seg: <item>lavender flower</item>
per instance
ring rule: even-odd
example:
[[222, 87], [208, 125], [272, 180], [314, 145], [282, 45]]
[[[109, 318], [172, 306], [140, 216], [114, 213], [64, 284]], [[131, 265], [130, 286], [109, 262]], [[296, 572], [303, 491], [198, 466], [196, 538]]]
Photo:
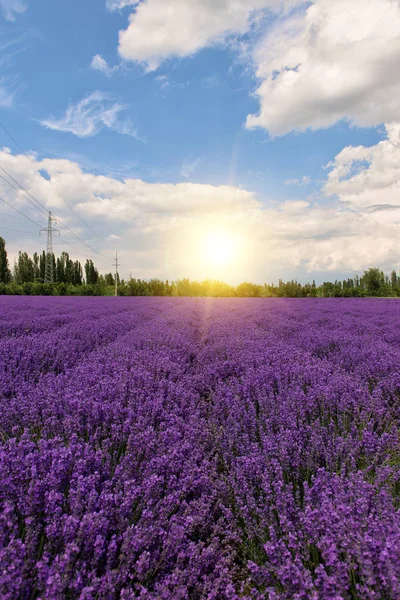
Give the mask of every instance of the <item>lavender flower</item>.
[[399, 303], [385, 300], [333, 300], [128, 298], [0, 298], [0, 597], [6, 600], [23, 599], [221, 599], [371, 600], [400, 598], [400, 447], [399, 440], [400, 352]]

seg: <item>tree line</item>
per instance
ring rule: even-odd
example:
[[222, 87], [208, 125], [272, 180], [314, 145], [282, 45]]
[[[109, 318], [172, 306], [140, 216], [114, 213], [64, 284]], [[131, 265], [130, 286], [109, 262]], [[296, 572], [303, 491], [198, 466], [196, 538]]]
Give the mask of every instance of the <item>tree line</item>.
[[[211, 280], [200, 282], [190, 280], [186, 278], [171, 282], [157, 279], [146, 280], [131, 278], [127, 281], [118, 279], [118, 295], [123, 296], [168, 296], [217, 297], [295, 297], [299, 298], [314, 297], [400, 297], [400, 276], [393, 270], [389, 277], [378, 268], [370, 268], [361, 276], [316, 285], [315, 281], [305, 284], [301, 284], [295, 280], [286, 282], [279, 280], [278, 284], [257, 284], [246, 282], [233, 286], [223, 282]], [[12, 272], [10, 268], [4, 239], [0, 236], [0, 295], [66, 295], [105, 296], [114, 294], [115, 276], [111, 273], [101, 275], [91, 259], [87, 259], [83, 267], [79, 261], [73, 261], [67, 252], [62, 252], [60, 256], [50, 255], [53, 265], [54, 283], [45, 283], [46, 253], [35, 253], [31, 256], [20, 251]]]

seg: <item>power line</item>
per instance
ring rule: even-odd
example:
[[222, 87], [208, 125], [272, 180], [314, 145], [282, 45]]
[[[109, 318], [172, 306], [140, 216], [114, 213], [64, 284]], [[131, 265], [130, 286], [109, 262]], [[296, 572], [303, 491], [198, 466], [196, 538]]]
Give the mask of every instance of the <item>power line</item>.
[[58, 242], [63, 245], [65, 244], [76, 251], [77, 252], [84, 255], [85, 257], [90, 258], [91, 258], [90, 255], [87, 254], [75, 246], [71, 244], [64, 239], [60, 240], [55, 240], [56, 242], [60, 241]]
[[[8, 171], [1, 166], [0, 165], [0, 169], [13, 181], [27, 194], [37, 203], [40, 205], [40, 206], [45, 212], [47, 215], [47, 210], [45, 206], [39, 201], [28, 191], [17, 181], [14, 178]], [[4, 177], [0, 175], [4, 181], [5, 181], [11, 185]], [[14, 189], [16, 189], [13, 185]], [[20, 193], [20, 190], [16, 190], [19, 191]]]
[[0, 196], [0, 201], [4, 202], [7, 205], [14, 210], [20, 214], [25, 218], [30, 221], [34, 224], [41, 229], [42, 227], [42, 226], [32, 219], [16, 208], [1, 197]]
[[[59, 193], [54, 186], [51, 181], [45, 178], [40, 172], [37, 168], [36, 165], [32, 159], [25, 151], [22, 147], [6, 128], [0, 120], [0, 126], [26, 157], [28, 158], [34, 167], [36, 173], [43, 179], [49, 183], [54, 191], [57, 195], [70, 209], [93, 234], [98, 237], [96, 233], [92, 228], [76, 211]], [[100, 254], [96, 250], [95, 253]]]
[[[37, 210], [38, 210], [44, 214], [45, 214], [46, 216], [48, 211], [42, 210], [37, 206], [28, 198], [17, 188], [10, 182], [5, 179], [1, 174], [0, 177], [2, 179], [9, 185], [26, 200]], [[0, 168], [1, 170], [1, 166]]]
[[26, 153], [23, 149], [18, 143], [8, 130], [6, 129], [4, 125], [0, 122], [0, 125], [7, 134], [17, 146], [27, 157], [31, 160], [31, 159]]
[[15, 233], [28, 235], [32, 236], [33, 235], [32, 232], [25, 231], [21, 230], [18, 230], [1, 226], [1, 228], [0, 226], [1, 231], [5, 231]]
[[7, 217], [14, 218], [19, 220], [23, 220], [23, 218], [9, 213], [0, 212], [0, 215], [3, 215]]
[[[26, 193], [38, 204], [42, 207], [41, 212], [47, 216], [48, 212], [44, 205], [39, 201], [29, 192], [15, 179], [2, 167], [0, 165], [0, 169], [1, 169]], [[58, 218], [58, 224], [68, 233], [77, 239], [82, 243], [88, 247], [91, 251], [101, 256], [101, 254], [71, 230]], [[10, 182], [1, 175], [0, 174], [0, 178], [2, 179], [16, 191], [36, 209], [41, 210], [18, 189]]]
[[[64, 239], [61, 239], [57, 240], [53, 240], [60, 243], [64, 245], [65, 244], [76, 251], [77, 252], [84, 255], [86, 257], [90, 259], [91, 259], [91, 256], [84, 252], [82, 250], [71, 244]], [[105, 259], [103, 259], [100, 261], [97, 262], [103, 262], [101, 263], [105, 264]], [[110, 266], [108, 262], [108, 266]]]
[[[51, 181], [44, 177], [37, 168], [35, 163], [4, 125], [0, 120], [0, 126], [20, 150], [28, 159], [32, 164], [36, 173], [43, 179], [49, 183], [54, 191], [61, 200], [76, 214], [83, 224], [97, 236], [96, 232], [91, 227], [59, 193], [55, 188]], [[59, 219], [57, 219], [59, 226], [67, 233], [74, 237], [96, 254], [108, 261], [105, 256], [96, 250], [70, 229]], [[0, 167], [3, 171], [43, 209], [47, 216], [47, 210], [45, 206], [27, 190], [13, 177], [2, 167]], [[0, 198], [6, 204], [39, 227], [42, 227], [3, 199]], [[64, 243], [79, 252], [87, 256], [87, 254], [79, 250], [74, 246], [63, 239]], [[0, 176], [7, 183], [12, 187], [16, 189], [11, 183], [7, 181], [4, 177]], [[30, 200], [24, 196], [20, 190], [15, 190], [28, 201]], [[37, 206], [33, 205], [37, 210]]]
[[61, 227], [68, 233], [74, 237], [89, 248], [90, 250], [100, 256], [104, 256], [101, 253], [96, 250], [71, 230], [59, 219], [58, 218], [58, 222]]
[[[15, 211], [22, 215], [22, 217], [20, 217], [6, 213], [0, 213], [8, 217], [16, 218], [22, 220], [23, 218], [27, 219], [36, 225], [41, 229], [43, 229], [41, 225], [31, 219], [26, 215], [17, 209], [2, 198], [0, 196], [0, 200], [2, 201]], [[64, 239], [63, 238], [62, 243], [70, 247], [76, 251], [82, 254], [88, 258], [92, 258], [88, 254], [79, 249], [75, 246], [74, 246]], [[29, 233], [10, 229], [7, 231], [12, 231], [16, 233]], [[7, 229], [6, 227], [1, 229]], [[100, 261], [103, 262], [105, 261]]]
[[53, 233], [60, 234], [59, 230], [53, 227], [53, 221], [55, 224], [55, 220], [52, 216], [51, 211], [49, 211], [48, 216], [48, 224], [47, 228], [42, 228], [39, 234], [46, 233], [47, 237], [47, 246], [45, 266], [45, 272], [44, 283], [53, 283], [54, 281], [53, 251]]
[[[18, 217], [14, 215], [11, 215], [7, 213], [0, 213], [7, 216], [23, 220], [23, 218], [27, 219], [36, 225], [40, 229], [42, 229], [42, 226], [20, 211], [13, 206], [2, 198], [0, 196], [0, 201], [4, 202], [7, 205], [15, 211], [19, 213], [23, 217]], [[67, 245], [79, 253], [82, 254], [88, 258], [92, 258], [88, 254], [84, 252], [64, 239], [60, 243]], [[7, 231], [12, 231], [18, 233], [24, 233], [28, 234], [28, 232], [24, 232], [10, 229]], [[105, 261], [104, 259], [99, 262], [103, 262], [105, 265]], [[107, 265], [110, 266], [110, 263], [107, 262]], [[6, 227], [1, 229], [7, 229]]]
[[[8, 206], [15, 211], [22, 215], [20, 218], [14, 215], [10, 215], [6, 213], [0, 213], [9, 217], [17, 218], [22, 220], [24, 218], [28, 220], [37, 226], [41, 231], [42, 226], [20, 211], [13, 206], [1, 197], [0, 196], [0, 201], [4, 202]], [[70, 247], [79, 253], [82, 254], [88, 258], [92, 258], [88, 254], [77, 248], [64, 239], [59, 242]], [[27, 234], [30, 232], [24, 232], [10, 229], [6, 228], [1, 228], [10, 231], [17, 233], [23, 233]], [[104, 262], [102, 263], [105, 264], [104, 260], [100, 262]], [[27, 248], [29, 247], [24, 247]]]

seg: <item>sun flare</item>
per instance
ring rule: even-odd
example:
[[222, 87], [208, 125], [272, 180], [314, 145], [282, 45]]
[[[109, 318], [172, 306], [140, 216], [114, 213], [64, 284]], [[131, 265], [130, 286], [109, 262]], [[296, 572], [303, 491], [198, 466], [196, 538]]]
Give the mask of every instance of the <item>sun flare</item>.
[[187, 228], [181, 236], [177, 235], [171, 239], [166, 257], [169, 266], [176, 265], [183, 274], [181, 276], [200, 281], [208, 279], [231, 282], [237, 282], [244, 277], [243, 273], [248, 273], [252, 263], [253, 251], [253, 246], [246, 229], [242, 223], [222, 222], [222, 220], [212, 222], [200, 219]]
[[197, 253], [197, 262], [206, 277], [215, 278], [222, 278], [235, 273], [241, 256], [243, 255], [243, 241], [240, 236], [232, 229], [220, 227], [206, 229], [201, 232], [198, 238]]
[[237, 252], [237, 242], [235, 243], [234, 237], [226, 232], [220, 231], [207, 232], [202, 241], [202, 246], [201, 253], [205, 260], [209, 265], [213, 265], [221, 267], [229, 267], [233, 261], [234, 262]]

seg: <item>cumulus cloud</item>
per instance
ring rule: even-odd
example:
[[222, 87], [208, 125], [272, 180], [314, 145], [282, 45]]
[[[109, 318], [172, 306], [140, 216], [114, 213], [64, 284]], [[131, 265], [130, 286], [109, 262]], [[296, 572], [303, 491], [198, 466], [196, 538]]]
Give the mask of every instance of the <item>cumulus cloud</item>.
[[[400, 105], [397, 101], [400, 91], [400, 77], [398, 69], [400, 58], [400, 3], [396, 0], [281, 0], [181, 0], [108, 0], [108, 9], [115, 10], [130, 5], [134, 8], [130, 14], [128, 27], [119, 33], [119, 53], [123, 60], [141, 63], [147, 70], [155, 70], [168, 58], [189, 56], [204, 48], [234, 39], [256, 30], [260, 38], [256, 44], [247, 48], [247, 56], [251, 59], [260, 83], [255, 92], [261, 104], [258, 114], [248, 115], [246, 123], [248, 128], [263, 127], [275, 136], [293, 131], [328, 127], [344, 118], [359, 126], [371, 126], [400, 120]], [[109, 67], [102, 57], [96, 55], [96, 67], [109, 74]], [[261, 18], [265, 13], [275, 14], [275, 20]], [[237, 48], [243, 48], [243, 43], [237, 43]]]
[[229, 186], [214, 186], [203, 184], [182, 183], [176, 184], [150, 184], [141, 180], [133, 179], [122, 182], [107, 178], [102, 178], [89, 174], [82, 174], [79, 178], [80, 184], [89, 188], [91, 192], [91, 197], [86, 196], [86, 201], [80, 206], [81, 210], [90, 214], [108, 218], [112, 220], [122, 221], [139, 219], [145, 228], [149, 215], [160, 214], [160, 218], [164, 213], [169, 213], [171, 217], [179, 217], [189, 214], [193, 215], [205, 213], [226, 214], [239, 208], [249, 209], [256, 208], [257, 204], [252, 193]]
[[[9, 173], [70, 228], [107, 257], [106, 265], [97, 255], [91, 256], [103, 271], [110, 270], [114, 250], [117, 245], [125, 276], [131, 271], [135, 277], [205, 277], [210, 274], [198, 261], [198, 241], [209, 228], [227, 230], [233, 233], [244, 249], [232, 272], [220, 275], [234, 282], [242, 280], [271, 281], [283, 276], [297, 276], [305, 280], [326, 272], [338, 273], [359, 272], [373, 264], [388, 270], [400, 266], [400, 218], [384, 224], [380, 219], [382, 214], [394, 214], [381, 205], [382, 211], [358, 208], [341, 199], [320, 203], [297, 200], [267, 206], [251, 191], [227, 185], [220, 186], [189, 183], [150, 183], [140, 179], [128, 178], [121, 180], [88, 172], [75, 162], [64, 159], [39, 159], [33, 155], [30, 160], [24, 155], [14, 155], [4, 148], [0, 153], [0, 162]], [[35, 209], [0, 178], [0, 196], [44, 227], [46, 223], [46, 215]], [[57, 252], [66, 249], [76, 258], [84, 261], [89, 250], [64, 233], [57, 243]], [[63, 201], [60, 195], [97, 231], [98, 239], [93, 237], [93, 232], [87, 230]], [[6, 240], [12, 258], [21, 246], [17, 236]], [[29, 252], [40, 249], [36, 230]], [[46, 173], [52, 184], [37, 175], [36, 170]], [[28, 221], [26, 227], [34, 231], [34, 225]], [[398, 159], [385, 159], [385, 166]], [[386, 155], [392, 153], [384, 150], [375, 150]], [[67, 243], [74, 245], [76, 250], [70, 249]], [[338, 168], [343, 159], [337, 159]], [[13, 211], [5, 206], [2, 210]]]
[[370, 213], [373, 219], [385, 223], [400, 223], [400, 123], [394, 123], [386, 125], [387, 138], [372, 147], [356, 146], [349, 146], [343, 149], [327, 167], [330, 169], [324, 189], [325, 193], [330, 196], [337, 196], [340, 201], [356, 209]]
[[0, 9], [2, 12], [5, 19], [10, 21], [14, 21], [17, 15], [23, 13], [27, 9], [26, 3], [21, 0], [0, 0]]
[[285, 212], [296, 213], [305, 211], [303, 210], [309, 208], [310, 204], [308, 201], [300, 200], [288, 200], [290, 201], [285, 201], [281, 203], [280, 208]]
[[231, 35], [242, 35], [250, 30], [256, 11], [284, 12], [305, 1], [305, 0], [225, 0], [147, 0], [136, 4], [136, 9], [130, 16], [128, 28], [119, 32], [119, 53], [123, 59], [141, 63], [149, 70], [154, 70], [165, 60], [171, 57], [182, 57], [191, 55], [205, 47], [223, 42]]
[[70, 132], [79, 137], [90, 137], [96, 135], [101, 129], [106, 128], [113, 130], [119, 133], [139, 138], [136, 130], [128, 119], [122, 119], [121, 116], [128, 107], [112, 100], [110, 96], [103, 92], [97, 91], [82, 99], [78, 103], [69, 105], [63, 117], [58, 119], [52, 116], [46, 119], [41, 121], [42, 125], [50, 129], [65, 132]]
[[282, 135], [293, 130], [315, 129], [328, 127], [344, 118], [359, 126], [374, 126], [382, 123], [400, 120], [400, 105], [397, 100], [400, 93], [400, 76], [398, 67], [400, 60], [400, 3], [396, 0], [321, 0], [311, 0], [310, 6], [305, 10], [278, 21], [258, 45], [254, 53], [257, 74], [261, 82], [256, 92], [260, 102], [259, 114], [247, 116], [247, 128], [261, 127], [266, 129], [273, 135]]

